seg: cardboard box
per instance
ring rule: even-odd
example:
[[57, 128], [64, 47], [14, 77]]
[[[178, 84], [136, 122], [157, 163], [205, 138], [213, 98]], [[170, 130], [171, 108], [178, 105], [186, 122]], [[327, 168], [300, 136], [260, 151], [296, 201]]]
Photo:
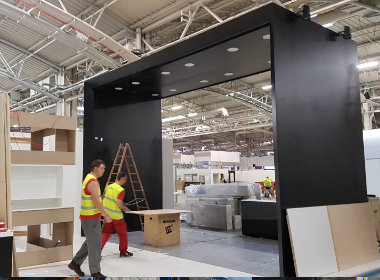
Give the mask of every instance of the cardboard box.
[[177, 190], [180, 191], [184, 191], [185, 189], [185, 181], [181, 180], [177, 180], [176, 182]]
[[127, 212], [130, 214], [135, 214], [144, 215], [144, 228], [145, 244], [157, 247], [176, 245], [180, 244], [180, 213], [186, 213], [190, 212], [185, 210], [165, 209], [161, 209], [159, 210], [155, 210], [133, 211]]

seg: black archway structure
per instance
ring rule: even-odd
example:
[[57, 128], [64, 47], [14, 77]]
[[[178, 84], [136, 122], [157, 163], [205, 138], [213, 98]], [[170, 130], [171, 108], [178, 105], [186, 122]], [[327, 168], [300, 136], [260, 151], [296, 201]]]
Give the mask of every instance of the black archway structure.
[[[272, 77], [273, 114], [280, 256], [281, 276], [294, 276], [295, 272], [286, 220], [286, 209], [291, 208], [366, 202], [366, 188], [363, 146], [356, 44], [317, 24], [303, 19], [299, 16], [274, 4], [269, 4], [184, 41], [106, 74], [94, 78], [85, 83], [84, 166], [89, 167], [93, 159], [102, 157], [110, 167], [119, 142], [127, 141], [131, 144], [147, 195], [152, 208], [162, 208], [161, 99], [167, 97], [226, 81], [225, 72], [235, 72], [234, 79], [270, 70]], [[138, 230], [138, 220], [127, 219], [129, 230]], [[270, 33], [270, 40], [263, 40], [263, 36]], [[230, 48], [239, 48], [237, 52], [225, 51]], [[193, 63], [194, 67], [184, 67], [188, 63]], [[162, 75], [163, 70], [171, 75]], [[201, 79], [208, 81], [200, 84]], [[118, 92], [115, 87], [122, 87]], [[90, 171], [85, 168], [84, 173]]]

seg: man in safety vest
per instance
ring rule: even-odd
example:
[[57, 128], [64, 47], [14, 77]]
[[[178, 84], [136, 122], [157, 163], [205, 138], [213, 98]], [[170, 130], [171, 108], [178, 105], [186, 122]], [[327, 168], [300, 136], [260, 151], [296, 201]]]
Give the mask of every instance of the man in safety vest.
[[116, 182], [106, 187], [105, 193], [103, 199], [103, 206], [105, 210], [112, 219], [112, 223], [104, 224], [102, 236], [102, 250], [111, 235], [116, 231], [119, 237], [119, 245], [120, 257], [126, 257], [133, 256], [134, 253], [128, 252], [128, 247], [127, 226], [124, 220], [123, 212], [130, 211], [123, 202], [125, 195], [125, 191], [122, 186], [127, 182], [127, 177], [125, 173], [122, 172], [117, 175]]
[[264, 186], [266, 190], [266, 194], [267, 192], [269, 196], [269, 193], [272, 197], [274, 194], [272, 188], [272, 183], [269, 177], [266, 177], [263, 181]]
[[68, 267], [74, 271], [80, 276], [85, 276], [84, 272], [82, 272], [80, 267], [88, 256], [89, 260], [89, 266], [91, 277], [105, 277], [100, 273], [101, 249], [101, 217], [103, 214], [105, 223], [111, 223], [112, 220], [104, 209], [102, 205], [100, 186], [97, 179], [103, 176], [105, 169], [105, 162], [99, 159], [92, 162], [91, 171], [86, 177], [82, 185], [81, 198], [81, 206], [80, 215], [81, 223], [86, 239]]

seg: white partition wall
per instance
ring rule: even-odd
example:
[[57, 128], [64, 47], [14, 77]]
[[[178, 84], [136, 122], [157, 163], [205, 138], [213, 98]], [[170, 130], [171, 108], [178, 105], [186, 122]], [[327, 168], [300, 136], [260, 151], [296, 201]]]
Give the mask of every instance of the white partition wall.
[[364, 142], [365, 162], [366, 172], [367, 190], [368, 194], [373, 194], [380, 198], [380, 129], [376, 129], [374, 130], [369, 130], [363, 131]]
[[174, 208], [174, 193], [175, 191], [173, 167], [173, 139], [162, 139], [162, 170], [163, 174], [162, 178], [163, 182], [163, 208], [171, 209]]

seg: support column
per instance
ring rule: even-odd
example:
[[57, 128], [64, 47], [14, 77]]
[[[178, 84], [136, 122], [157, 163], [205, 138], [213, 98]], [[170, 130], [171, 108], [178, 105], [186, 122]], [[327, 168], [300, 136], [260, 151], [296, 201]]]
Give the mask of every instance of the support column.
[[372, 118], [371, 107], [368, 102], [364, 102], [366, 103], [363, 103], [363, 120], [364, 130], [372, 130]]
[[141, 28], [137, 28], [136, 31], [136, 48], [140, 50], [141, 48], [142, 50], [142, 32]]

